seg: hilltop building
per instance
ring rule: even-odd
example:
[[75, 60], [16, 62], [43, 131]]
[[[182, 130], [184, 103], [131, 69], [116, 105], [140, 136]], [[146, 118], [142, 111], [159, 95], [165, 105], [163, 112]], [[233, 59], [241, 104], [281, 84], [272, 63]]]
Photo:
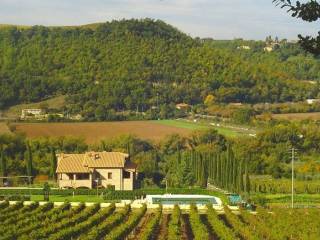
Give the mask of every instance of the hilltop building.
[[307, 99], [306, 102], [311, 105], [311, 104], [320, 103], [320, 99]]
[[22, 109], [21, 115], [20, 118], [23, 119], [35, 118], [36, 119], [42, 119], [44, 117], [44, 113], [42, 109]]
[[188, 104], [184, 103], [180, 103], [176, 104], [176, 109], [181, 110], [187, 111], [192, 107]]
[[137, 177], [137, 165], [131, 162], [128, 154], [117, 152], [88, 152], [83, 154], [57, 154], [57, 170], [56, 170], [59, 188], [88, 188], [105, 187], [103, 188], [112, 187], [116, 190], [134, 190]]

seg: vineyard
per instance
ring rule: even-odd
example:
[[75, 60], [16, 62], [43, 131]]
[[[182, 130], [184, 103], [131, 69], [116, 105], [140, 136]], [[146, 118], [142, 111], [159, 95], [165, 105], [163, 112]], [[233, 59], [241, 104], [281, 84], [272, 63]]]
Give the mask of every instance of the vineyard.
[[137, 239], [141, 240], [156, 239], [181, 239], [185, 240], [194, 239], [203, 240], [207, 239], [218, 240], [255, 240], [268, 239], [281, 240], [285, 239], [306, 240], [319, 239], [320, 233], [319, 209], [275, 209], [268, 211], [262, 208], [258, 208], [257, 213], [253, 214], [247, 211], [241, 210], [236, 214], [226, 207], [223, 212], [218, 212], [208, 205], [205, 213], [200, 212], [195, 205], [191, 205], [189, 211], [184, 212], [177, 206], [170, 210], [161, 208], [149, 209], [144, 204], [139, 208], [132, 208], [128, 205], [121, 207], [116, 207], [114, 203], [102, 208], [98, 203], [88, 207], [83, 204], [73, 207], [68, 203], [55, 207], [50, 201], [44, 205], [33, 203], [25, 205], [21, 202], [11, 205], [5, 201], [0, 204], [0, 219], [1, 223], [0, 234], [0, 240], [23, 239], [44, 239], [55, 240], [76, 239], [83, 240], [106, 239], [110, 240], [117, 239]]

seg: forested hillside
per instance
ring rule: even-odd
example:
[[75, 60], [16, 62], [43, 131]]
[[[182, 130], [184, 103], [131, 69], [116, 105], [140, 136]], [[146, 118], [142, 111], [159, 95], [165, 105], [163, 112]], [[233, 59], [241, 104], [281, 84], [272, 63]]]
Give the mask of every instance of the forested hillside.
[[[311, 97], [316, 97], [319, 93], [318, 85], [308, 83], [304, 80], [320, 80], [320, 61], [302, 52], [296, 44], [287, 43], [280, 49], [267, 53], [263, 51], [264, 42], [254, 42], [232, 41], [225, 43], [195, 39], [190, 37], [164, 22], [145, 19], [143, 20], [125, 20], [75, 27], [47, 27], [39, 26], [18, 28], [11, 26], [0, 27], [0, 109], [17, 104], [37, 101], [61, 94], [68, 95], [66, 108], [70, 112], [94, 113], [103, 112], [107, 109], [145, 111], [153, 106], [182, 102], [193, 104], [203, 103], [206, 96], [212, 94], [217, 102], [245, 102], [250, 103], [296, 101]], [[243, 50], [235, 48], [240, 44], [252, 44], [251, 50]]]

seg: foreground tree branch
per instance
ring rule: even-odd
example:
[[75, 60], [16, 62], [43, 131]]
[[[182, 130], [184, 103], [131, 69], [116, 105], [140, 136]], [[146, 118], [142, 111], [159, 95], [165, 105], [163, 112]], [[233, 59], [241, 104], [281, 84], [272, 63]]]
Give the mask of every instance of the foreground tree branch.
[[[288, 8], [287, 12], [291, 13], [291, 16], [297, 18], [301, 19], [304, 21], [310, 22], [314, 22], [320, 19], [320, 5], [318, 1], [316, 0], [310, 0], [309, 2], [303, 3], [299, 1], [292, 2], [291, 0], [273, 0], [274, 3], [282, 8]], [[319, 57], [320, 53], [320, 30], [317, 37], [307, 36], [303, 37], [305, 36], [298, 35], [299, 39], [299, 42], [304, 49], [309, 52]]]

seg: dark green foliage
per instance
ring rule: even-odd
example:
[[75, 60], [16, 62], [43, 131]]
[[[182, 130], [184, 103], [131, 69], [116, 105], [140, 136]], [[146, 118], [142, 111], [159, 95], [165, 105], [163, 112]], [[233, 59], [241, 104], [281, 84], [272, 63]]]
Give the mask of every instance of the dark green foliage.
[[5, 153], [3, 146], [4, 145], [0, 145], [0, 171], [1, 169], [0, 174], [0, 176], [4, 177], [7, 176], [7, 167]]
[[51, 178], [56, 179], [56, 175], [57, 161], [56, 153], [54, 148], [52, 148], [51, 151], [51, 159], [50, 174]]
[[[53, 96], [63, 94], [68, 95], [67, 102], [64, 110], [68, 113], [81, 113], [86, 120], [122, 120], [117, 112], [128, 110], [140, 112], [148, 112], [150, 118], [169, 118], [173, 116], [175, 103], [185, 102], [193, 105], [203, 103], [203, 98], [209, 93], [213, 94], [219, 102], [274, 102], [295, 101], [310, 97], [316, 97], [317, 91], [310, 93], [312, 87], [296, 80], [314, 79], [319, 77], [319, 62], [303, 54], [294, 44], [287, 44], [292, 49], [288, 55], [275, 53], [264, 54], [260, 41], [253, 43], [256, 47], [246, 53], [229, 48], [222, 48], [213, 42], [200, 41], [192, 38], [161, 21], [145, 20], [125, 20], [108, 22], [92, 26], [72, 27], [48, 27], [38, 26], [22, 29], [14, 27], [5, 27], [0, 30], [0, 108], [4, 108], [18, 103], [38, 101]], [[306, 66], [297, 71], [296, 65]], [[152, 106], [158, 107], [153, 113]], [[237, 41], [229, 43], [237, 45]]]
[[29, 177], [29, 181], [32, 182], [33, 172], [33, 166], [32, 151], [31, 147], [28, 141], [26, 144], [27, 150], [26, 161], [26, 165], [27, 175]]
[[[249, 170], [248, 167], [249, 169], [248, 159], [246, 159], [245, 162], [245, 175], [244, 190], [247, 194], [250, 194], [251, 185], [250, 184]], [[251, 154], [249, 159], [251, 160]]]

